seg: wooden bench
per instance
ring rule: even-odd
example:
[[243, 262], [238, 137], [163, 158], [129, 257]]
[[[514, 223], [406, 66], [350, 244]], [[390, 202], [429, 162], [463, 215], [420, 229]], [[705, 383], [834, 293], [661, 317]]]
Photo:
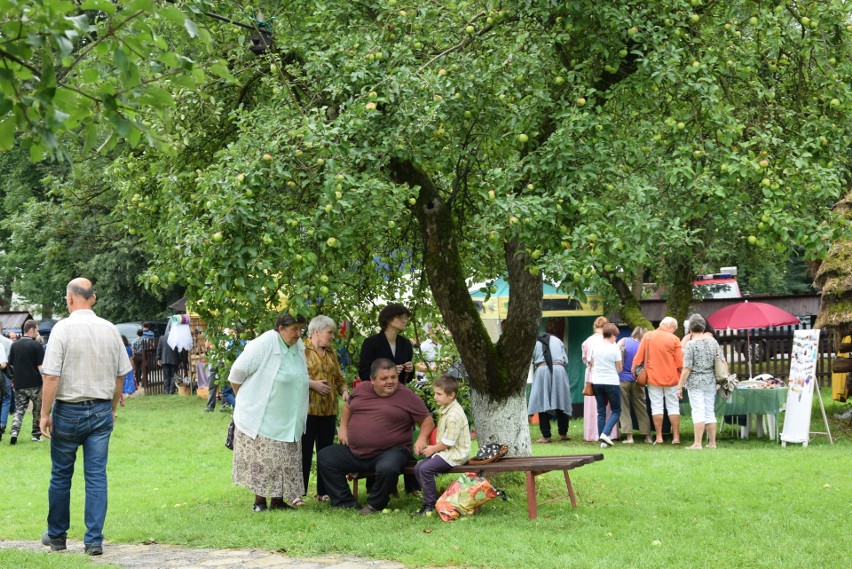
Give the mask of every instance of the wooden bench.
[[[569, 474], [570, 470], [605, 459], [603, 454], [583, 454], [577, 455], [514, 457], [504, 458], [496, 462], [482, 465], [465, 465], [452, 468], [448, 473], [458, 473], [475, 472], [482, 476], [490, 473], [513, 472], [524, 472], [526, 477], [526, 484], [529, 520], [537, 519], [537, 494], [535, 477], [546, 472], [559, 470], [563, 471], [569, 498], [574, 509], [578, 506]], [[356, 500], [358, 499], [358, 479], [370, 476], [372, 472], [359, 472], [349, 476], [352, 480], [352, 492]], [[414, 474], [415, 462], [411, 462], [403, 469], [402, 474]]]

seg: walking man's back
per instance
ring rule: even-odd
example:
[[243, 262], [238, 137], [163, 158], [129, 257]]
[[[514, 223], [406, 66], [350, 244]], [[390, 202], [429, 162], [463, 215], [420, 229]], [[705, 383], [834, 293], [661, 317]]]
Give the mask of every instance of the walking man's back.
[[42, 434], [51, 440], [52, 472], [48, 495], [49, 499], [48, 527], [41, 542], [55, 550], [65, 549], [67, 532], [70, 526], [70, 500], [72, 477], [78, 447], [83, 446], [86, 500], [84, 517], [87, 530], [84, 537], [85, 552], [90, 555], [102, 555], [103, 528], [107, 509], [107, 484], [106, 469], [109, 440], [114, 425], [114, 413], [120, 399], [124, 377], [132, 368], [118, 330], [109, 322], [96, 316], [92, 309], [96, 301], [91, 282], [82, 277], [70, 281], [66, 290], [66, 301], [70, 316], [56, 324], [52, 331], [43, 363], [44, 381], [40, 426]]

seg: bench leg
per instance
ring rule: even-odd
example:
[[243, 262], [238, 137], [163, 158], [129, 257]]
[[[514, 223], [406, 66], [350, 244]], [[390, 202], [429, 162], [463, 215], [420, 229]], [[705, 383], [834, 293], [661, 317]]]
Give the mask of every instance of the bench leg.
[[536, 493], [535, 474], [527, 470], [526, 475], [526, 485], [528, 501], [528, 514], [529, 520], [533, 520], [537, 518], [537, 498]]
[[358, 499], [359, 479], [360, 478], [354, 478], [352, 481], [352, 493], [355, 500], [357, 503]]
[[573, 509], [577, 509], [577, 504], [575, 495], [572, 484], [570, 478], [568, 470], [564, 470], [564, 475], [569, 496]]

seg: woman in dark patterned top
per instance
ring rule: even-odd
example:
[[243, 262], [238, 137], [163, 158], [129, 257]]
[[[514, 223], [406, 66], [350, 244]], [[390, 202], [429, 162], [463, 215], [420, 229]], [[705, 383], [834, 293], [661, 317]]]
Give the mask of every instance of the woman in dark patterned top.
[[688, 396], [691, 408], [694, 427], [694, 444], [686, 449], [697, 450], [702, 449], [702, 441], [705, 430], [708, 437], [707, 448], [716, 448], [716, 422], [715, 409], [716, 381], [714, 367], [715, 359], [720, 352], [720, 348], [712, 333], [706, 331], [706, 323], [703, 317], [694, 314], [690, 319], [689, 328], [691, 339], [685, 344], [683, 370], [678, 386], [677, 394], [680, 399], [684, 385], [688, 388]]

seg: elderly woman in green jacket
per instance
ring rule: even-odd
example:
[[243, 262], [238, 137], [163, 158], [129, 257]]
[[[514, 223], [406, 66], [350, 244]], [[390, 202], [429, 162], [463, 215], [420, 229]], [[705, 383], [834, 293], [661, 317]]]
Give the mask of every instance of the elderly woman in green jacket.
[[[234, 484], [251, 489], [255, 495], [253, 510], [259, 512], [269, 509], [287, 509], [292, 507], [285, 502], [285, 497], [292, 503], [300, 503], [299, 497], [305, 493], [302, 475], [301, 438], [304, 433], [308, 406], [308, 375], [304, 348], [301, 337], [306, 319], [286, 313], [278, 317], [274, 330], [270, 330], [248, 343], [231, 368], [229, 380], [236, 395], [233, 479]], [[267, 507], [267, 496], [272, 499]]]

